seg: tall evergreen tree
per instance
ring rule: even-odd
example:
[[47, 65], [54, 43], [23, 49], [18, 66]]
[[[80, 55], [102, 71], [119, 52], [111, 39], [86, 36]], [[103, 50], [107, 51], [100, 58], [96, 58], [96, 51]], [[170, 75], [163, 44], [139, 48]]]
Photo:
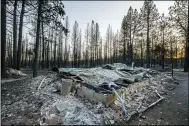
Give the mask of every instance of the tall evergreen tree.
[[23, 23], [24, 14], [25, 6], [25, 0], [22, 0], [22, 5], [20, 17], [19, 32], [18, 45], [17, 60], [17, 68], [19, 71], [21, 64], [21, 55], [23, 55], [21, 52], [22, 39], [22, 35]]
[[73, 67], [77, 67], [78, 63], [77, 61], [78, 55], [77, 51], [78, 53], [78, 46], [77, 48], [79, 36], [79, 25], [76, 20], [73, 27], [72, 38], [73, 45], [72, 43], [73, 47]]
[[94, 65], [94, 47], [95, 43], [94, 45], [95, 41], [95, 25], [93, 19], [91, 25], [90, 39], [90, 67], [93, 67]]
[[89, 48], [90, 34], [90, 30], [89, 23], [87, 23], [87, 26], [85, 34], [85, 40], [86, 46], [85, 51], [86, 49], [85, 58], [85, 62], [86, 62], [85, 66], [88, 67], [89, 67]]
[[17, 23], [16, 25], [17, 19], [17, 6], [18, 0], [15, 0], [14, 4], [14, 8], [13, 23], [13, 59], [14, 63], [13, 61], [14, 65], [14, 68], [17, 68]]
[[41, 15], [42, 1], [38, 0], [38, 11], [37, 26], [36, 36], [36, 40], [35, 51], [34, 49], [35, 54], [33, 68], [33, 77], [36, 77], [37, 75], [37, 67], [38, 53], [39, 43], [40, 35], [39, 37], [40, 30], [40, 26], [41, 20], [40, 22], [41, 18]]
[[[67, 66], [67, 62], [69, 57], [68, 52], [68, 37], [69, 33], [68, 32], [65, 36], [65, 49], [64, 60], [65, 64], [64, 62], [65, 66]], [[65, 23], [65, 28], [68, 29], [69, 29], [69, 23], [68, 16], [66, 16]]]
[[[165, 34], [164, 36], [165, 32], [165, 28], [166, 28], [168, 24], [167, 19], [164, 15], [163, 13], [161, 17], [160, 16], [160, 20], [159, 24], [160, 22], [160, 26], [162, 33], [163, 40], [162, 47], [162, 49], [165, 45]], [[163, 50], [162, 55], [162, 69], [164, 69], [164, 54], [165, 56], [164, 52], [165, 53]]]
[[151, 67], [150, 66], [150, 40], [149, 35], [151, 31], [151, 29], [155, 23], [159, 18], [159, 14], [157, 9], [156, 6], [152, 0], [145, 0], [143, 5], [141, 9], [141, 16], [140, 14], [141, 19], [145, 22], [145, 26], [147, 30], [146, 47], [146, 54], [147, 64], [147, 68]]
[[78, 55], [77, 60], [78, 62], [77, 67], [79, 68], [81, 65], [81, 54], [82, 50], [81, 46], [82, 40], [82, 33], [80, 28], [78, 39], [77, 51], [78, 49], [77, 53]]
[[98, 54], [99, 42], [100, 36], [99, 27], [98, 23], [96, 23], [96, 27], [95, 40], [95, 46], [94, 44], [95, 50], [95, 66], [98, 65], [99, 65], [99, 63], [98, 58], [99, 60]]
[[180, 1], [176, 0], [174, 4], [174, 5], [169, 8], [169, 13], [171, 21], [173, 21], [175, 23], [175, 27], [179, 29], [181, 34], [184, 36], [185, 40], [185, 53], [184, 70], [185, 72], [188, 71], [189, 67], [189, 39], [188, 24], [189, 24], [188, 21], [188, 14], [189, 2], [186, 0]]
[[123, 48], [119, 48], [121, 49], [120, 52], [122, 55], [123, 53], [122, 58], [123, 56], [123, 61], [121, 62], [126, 63], [126, 52], [127, 48], [126, 50], [127, 46], [126, 48], [127, 43], [126, 45], [127, 41], [128, 33], [129, 26], [128, 25], [127, 16], [124, 16], [122, 21], [121, 28], [121, 39], [120, 44], [121, 44]]

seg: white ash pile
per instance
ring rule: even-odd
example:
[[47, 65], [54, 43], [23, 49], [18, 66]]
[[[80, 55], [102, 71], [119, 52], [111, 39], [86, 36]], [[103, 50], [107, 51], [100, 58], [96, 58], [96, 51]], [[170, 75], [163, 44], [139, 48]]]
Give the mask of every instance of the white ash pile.
[[100, 102], [90, 102], [90, 100], [77, 96], [74, 89], [68, 89], [73, 92], [69, 92], [66, 96], [61, 95], [61, 90], [63, 82], [65, 79], [58, 78], [55, 73], [53, 74], [49, 74], [46, 76], [39, 76], [34, 78], [31, 82], [32, 88], [36, 90], [35, 95], [39, 97], [42, 101], [43, 103], [40, 110], [41, 114], [40, 123], [42, 125], [49, 125], [64, 124], [69, 125], [73, 124], [78, 125], [82, 124], [85, 125], [106, 124], [104, 123], [110, 124], [114, 121], [109, 121], [109, 122], [106, 120], [115, 120], [119, 121], [119, 116], [115, 117], [116, 114], [114, 110], [110, 108], [105, 108], [105, 106]]
[[[113, 64], [108, 64], [101, 68], [92, 68], [88, 69], [76, 68], [59, 68], [59, 76], [66, 78], [70, 78], [81, 85], [88, 88], [88, 90], [81, 89], [81, 91], [86, 93], [78, 93], [79, 96], [83, 96], [91, 101], [95, 101], [94, 97], [103, 103], [108, 107], [113, 104], [116, 104], [117, 108], [122, 109], [123, 113], [121, 113], [123, 117], [122, 118], [127, 121], [135, 114], [140, 114], [149, 108], [156, 104], [162, 100], [164, 95], [166, 95], [166, 92], [174, 89], [178, 83], [173, 78], [169, 76], [165, 73], [163, 73], [153, 70], [140, 67], [131, 67], [124, 64], [118, 63]], [[106, 100], [98, 99], [94, 92], [100, 93], [102, 97], [104, 95], [108, 96], [104, 99]], [[112, 93], [114, 97], [110, 98], [107, 94]]]

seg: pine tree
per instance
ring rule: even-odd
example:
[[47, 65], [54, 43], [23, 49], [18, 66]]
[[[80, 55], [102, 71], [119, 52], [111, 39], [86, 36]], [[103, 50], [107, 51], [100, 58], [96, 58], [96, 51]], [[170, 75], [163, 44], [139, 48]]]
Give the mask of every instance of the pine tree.
[[[69, 57], [68, 52], [68, 48], [67, 50], [68, 46], [68, 34], [69, 36], [68, 32], [65, 36], [65, 52], [64, 57], [65, 59], [64, 60], [65, 64], [64, 62], [65, 66], [67, 66], [67, 62]], [[69, 23], [68, 16], [66, 16], [65, 23], [65, 28], [68, 29], [69, 29]]]
[[38, 53], [39, 42], [40, 36], [39, 37], [40, 30], [40, 26], [41, 20], [40, 22], [41, 16], [41, 11], [42, 5], [42, 1], [39, 0], [38, 3], [38, 15], [37, 24], [36, 39], [36, 43], [34, 52], [35, 52], [34, 62], [33, 69], [33, 77], [36, 77], [37, 75], [37, 67]]
[[15, 70], [17, 67], [17, 23], [16, 25], [17, 19], [17, 5], [18, 1], [16, 0], [15, 0], [14, 5], [14, 9], [13, 24], [13, 60]]
[[99, 42], [99, 52], [98, 50], [99, 54], [98, 53], [99, 57], [99, 65], [102, 65], [103, 61], [102, 63], [103, 60], [102, 55], [102, 37]]
[[[160, 25], [160, 28], [162, 32], [163, 41], [162, 45], [162, 49], [165, 45], [165, 38], [164, 40], [165, 36], [164, 38], [165, 34], [165, 28], [166, 28], [168, 24], [167, 19], [164, 15], [163, 13], [162, 16], [160, 18], [160, 23], [159, 21]], [[164, 69], [164, 54], [165, 56], [164, 52], [165, 53], [163, 50], [162, 57], [162, 69]]]
[[152, 26], [153, 28], [153, 24], [155, 24], [155, 20], [156, 22], [159, 18], [159, 14], [157, 9], [156, 6], [152, 0], [145, 0], [144, 3], [143, 7], [141, 9], [141, 16], [140, 14], [141, 20], [143, 20], [145, 22], [145, 26], [147, 30], [146, 47], [146, 54], [147, 64], [147, 68], [151, 67], [150, 66], [150, 40], [149, 35], [151, 31]]
[[176, 28], [178, 28], [179, 29], [181, 34], [185, 37], [185, 53], [184, 70], [185, 72], [188, 71], [189, 67], [189, 39], [188, 24], [189, 24], [188, 21], [188, 14], [189, 2], [186, 0], [182, 0], [184, 1], [175, 1], [174, 6], [171, 6], [169, 9], [170, 12], [169, 13], [171, 21], [173, 21], [175, 24]]
[[105, 49], [106, 57], [106, 61], [104, 62], [109, 63], [109, 50], [110, 46], [109, 48], [110, 44], [110, 24], [109, 24], [107, 29], [106, 36], [106, 44]]
[[119, 48], [121, 49], [120, 52], [121, 53], [123, 53], [122, 58], [123, 56], [123, 61], [121, 62], [126, 63], [126, 47], [127, 49], [126, 44], [127, 46], [126, 42], [127, 44], [128, 30], [129, 28], [127, 20], [127, 16], [124, 16], [123, 21], [122, 19], [121, 30], [121, 42], [120, 40], [121, 43], [120, 44], [122, 45], [123, 49]]
[[50, 50], [49, 46], [51, 37], [49, 36], [51, 35], [50, 31], [51, 31], [49, 26], [49, 31], [48, 38], [47, 42], [48, 40], [47, 45], [47, 53], [46, 51], [47, 55], [46, 53], [47, 57], [47, 64], [46, 65], [48, 69], [50, 66], [49, 57], [50, 59], [49, 54]]
[[27, 67], [27, 63], [28, 55], [28, 48], [29, 44], [28, 43], [28, 39], [26, 35], [26, 48], [25, 61], [25, 67]]
[[128, 34], [129, 32], [129, 39], [128, 37], [129, 41], [128, 44], [128, 48], [127, 51], [128, 49], [128, 54], [129, 62], [127, 63], [131, 64], [133, 55], [132, 48], [132, 36], [133, 22], [132, 24], [133, 20], [133, 10], [131, 6], [130, 7], [127, 14], [127, 20], [129, 29]]
[[79, 51], [77, 51], [78, 57], [77, 61], [78, 61], [77, 67], [79, 68], [81, 65], [81, 54], [82, 50], [81, 49], [82, 35], [81, 28], [79, 33], [78, 40], [77, 50]]
[[100, 36], [99, 27], [98, 23], [96, 23], [96, 27], [95, 40], [95, 46], [94, 44], [95, 50], [95, 66], [99, 65], [99, 58], [98, 54], [99, 42]]
[[86, 53], [85, 58], [85, 64], [86, 62], [85, 67], [89, 67], [89, 42], [90, 34], [90, 30], [89, 23], [87, 23], [87, 28], [85, 34], [86, 49], [85, 47], [86, 52], [85, 55]]
[[17, 59], [17, 68], [19, 71], [21, 64], [21, 55], [23, 55], [21, 52], [22, 37], [23, 22], [24, 15], [25, 5], [25, 0], [22, 0], [22, 7], [20, 17], [19, 32], [18, 44]]
[[91, 25], [90, 39], [90, 67], [93, 67], [94, 65], [94, 47], [95, 43], [94, 45], [95, 41], [95, 27], [93, 19]]
[[44, 69], [45, 61], [45, 39], [44, 32], [44, 28], [43, 15], [41, 19], [42, 21], [41, 25], [42, 37], [42, 69]]
[[77, 51], [78, 53], [78, 46], [76, 45], [78, 45], [79, 31], [79, 26], [76, 20], [75, 23], [73, 27], [72, 39], [73, 45], [72, 43], [73, 47], [73, 67], [77, 67], [78, 62], [77, 61], [78, 55]]

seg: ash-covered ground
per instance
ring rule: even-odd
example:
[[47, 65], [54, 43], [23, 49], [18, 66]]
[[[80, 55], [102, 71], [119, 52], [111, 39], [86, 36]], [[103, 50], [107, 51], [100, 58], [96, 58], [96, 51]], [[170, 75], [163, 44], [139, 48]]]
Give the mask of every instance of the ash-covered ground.
[[[12, 80], [8, 79], [1, 84], [1, 124], [4, 125], [18, 124], [23, 125], [35, 125], [42, 124], [49, 125], [72, 124], [81, 124], [85, 125], [96, 124], [122, 124], [145, 125], [188, 125], [188, 73], [178, 72], [174, 72], [174, 78], [178, 81], [172, 82], [170, 78], [165, 77], [160, 79], [158, 78], [152, 79], [150, 87], [151, 87], [151, 90], [157, 90], [164, 99], [156, 105], [144, 112], [139, 115], [133, 117], [127, 122], [121, 120], [122, 118], [120, 114], [122, 110], [116, 107], [117, 101], [114, 104], [107, 108], [101, 103], [94, 103], [84, 98], [79, 97], [72, 92], [67, 96], [64, 97], [60, 95], [60, 93], [55, 91], [56, 89], [56, 84], [61, 82], [59, 78], [58, 78], [56, 73], [47, 73], [47, 71], [44, 71], [45, 74], [34, 78], [28, 76], [17, 80]], [[130, 87], [121, 89], [126, 95], [121, 97], [126, 99], [128, 112], [134, 112], [132, 109], [138, 107], [139, 103], [144, 107], [158, 99], [155, 92], [149, 92], [144, 94], [151, 94], [144, 96], [140, 95], [140, 92], [143, 92], [148, 85], [144, 82], [138, 82], [129, 86]], [[38, 90], [40, 82], [45, 78], [46, 78], [42, 87], [40, 91]], [[169, 72], [166, 76], [171, 74]], [[158, 83], [158, 89], [156, 86]], [[149, 98], [152, 101], [148, 101]], [[159, 89], [162, 87], [163, 90]], [[163, 81], [159, 80], [163, 79]], [[143, 101], [140, 99], [144, 99]]]

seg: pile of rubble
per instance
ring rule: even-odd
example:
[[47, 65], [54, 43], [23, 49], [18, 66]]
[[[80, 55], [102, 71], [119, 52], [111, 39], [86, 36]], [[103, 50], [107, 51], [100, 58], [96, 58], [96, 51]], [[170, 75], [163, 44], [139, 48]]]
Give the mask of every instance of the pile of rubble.
[[[156, 71], [139, 67], [130, 67], [124, 64], [118, 63], [113, 64], [108, 64], [103, 67], [95, 68], [88, 68], [84, 69], [80, 68], [59, 68], [58, 72], [56, 77], [45, 77], [40, 85], [38, 89], [41, 94], [46, 95], [55, 99], [50, 106], [45, 106], [41, 108], [41, 112], [43, 116], [43, 121], [42, 119], [41, 124], [47, 124], [48, 120], [53, 118], [60, 119], [63, 124], [112, 124], [117, 123], [123, 121], [127, 121], [131, 119], [134, 115], [140, 115], [146, 110], [159, 102], [164, 99], [163, 95], [164, 96], [168, 90], [174, 89], [178, 83], [174, 81], [171, 77], [166, 74]], [[51, 109], [55, 111], [50, 113]]]
[[32, 79], [30, 83], [32, 94], [41, 99], [42, 103], [40, 109], [40, 117], [39, 121], [41, 125], [54, 125], [58, 124], [73, 125], [88, 125], [111, 124], [117, 124], [121, 122], [130, 120], [133, 117], [137, 115], [141, 115], [144, 111], [153, 106], [159, 102], [164, 99], [164, 96], [168, 90], [173, 90], [178, 83], [171, 77], [165, 73], [161, 73], [157, 71], [140, 67], [127, 66], [127, 65], [119, 63], [112, 64], [108, 64], [103, 67], [93, 68], [58, 68], [57, 73], [53, 72], [50, 72], [46, 75], [39, 76]]

